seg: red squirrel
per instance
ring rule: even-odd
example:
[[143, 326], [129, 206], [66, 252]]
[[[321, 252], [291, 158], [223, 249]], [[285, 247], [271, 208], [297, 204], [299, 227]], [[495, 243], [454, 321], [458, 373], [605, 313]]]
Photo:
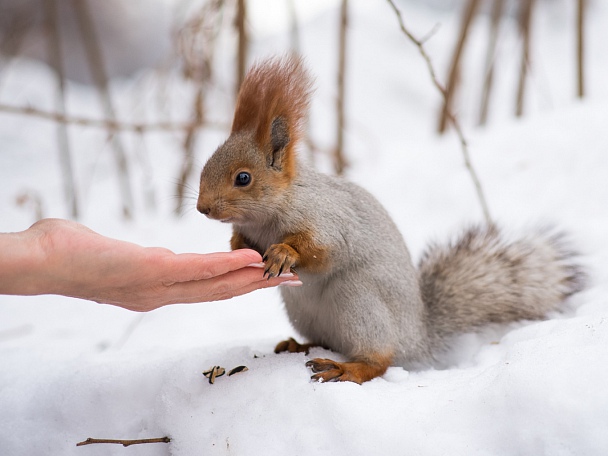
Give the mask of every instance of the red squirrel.
[[303, 284], [299, 287], [284, 287], [281, 292], [291, 324], [308, 342], [302, 345], [292, 339], [279, 343], [274, 351], [307, 352], [311, 347], [321, 346], [343, 354], [349, 360], [342, 362], [319, 358], [308, 361], [313, 380], [365, 382], [381, 375], [392, 365], [415, 369], [433, 365], [438, 353], [447, 348], [453, 335], [474, 330], [485, 324], [544, 318], [549, 311], [559, 309], [565, 298], [582, 289], [584, 274], [559, 236], [543, 232], [532, 233], [508, 242], [495, 225], [469, 228], [456, 242], [442, 246], [433, 246], [424, 254], [416, 270], [401, 234], [381, 204], [364, 189], [341, 178], [320, 173], [298, 158], [297, 149], [310, 100], [311, 78], [299, 57], [270, 58], [257, 64], [246, 74], [237, 99], [231, 134], [209, 159], [202, 170], [197, 209], [209, 218], [232, 224], [231, 249], [253, 248], [263, 255], [266, 276], [271, 277], [295, 270]]

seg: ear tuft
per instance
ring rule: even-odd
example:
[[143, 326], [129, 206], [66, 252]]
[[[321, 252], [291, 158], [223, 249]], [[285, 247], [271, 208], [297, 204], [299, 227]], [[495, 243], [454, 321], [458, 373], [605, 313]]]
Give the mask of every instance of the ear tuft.
[[289, 177], [295, 173], [295, 146], [303, 135], [303, 126], [307, 113], [312, 85], [311, 79], [301, 58], [294, 56], [284, 56], [259, 62], [250, 69], [243, 82], [237, 99], [232, 129], [232, 133], [247, 131], [253, 132], [255, 141], [259, 149], [273, 154], [265, 159], [275, 168], [280, 169]]

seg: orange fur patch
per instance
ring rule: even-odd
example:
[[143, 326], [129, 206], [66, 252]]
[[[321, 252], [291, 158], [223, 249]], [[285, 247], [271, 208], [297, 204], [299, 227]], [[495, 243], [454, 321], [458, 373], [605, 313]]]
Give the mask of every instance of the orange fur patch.
[[303, 231], [298, 233], [289, 235], [284, 238], [284, 243], [290, 246], [299, 254], [299, 258], [296, 267], [301, 269], [307, 272], [316, 273], [324, 272], [329, 270], [331, 265], [330, 259], [330, 253], [327, 247], [315, 243], [314, 236], [312, 231]]
[[231, 250], [235, 250], [248, 248], [250, 249], [253, 248], [249, 245], [248, 245], [243, 235], [239, 233], [235, 230], [233, 230], [233, 233], [230, 242]]

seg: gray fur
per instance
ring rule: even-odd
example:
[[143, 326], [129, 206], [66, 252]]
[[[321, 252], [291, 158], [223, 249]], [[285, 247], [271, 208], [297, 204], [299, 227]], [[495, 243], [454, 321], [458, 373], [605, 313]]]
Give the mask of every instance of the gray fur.
[[[558, 310], [566, 297], [582, 288], [583, 276], [559, 236], [538, 232], [510, 242], [493, 226], [469, 229], [455, 243], [429, 248], [416, 271], [401, 234], [380, 203], [365, 190], [340, 178], [324, 175], [297, 161], [294, 155], [309, 99], [310, 79], [300, 59], [290, 57], [261, 63], [248, 73], [238, 98], [232, 134], [209, 160], [202, 171], [198, 209], [209, 217], [233, 224], [239, 246], [245, 244], [264, 254], [271, 245], [281, 243], [291, 235], [304, 234], [313, 236], [313, 245], [328, 253], [329, 271], [315, 273], [297, 270], [304, 286], [281, 289], [291, 324], [311, 343], [325, 346], [342, 353], [352, 360], [374, 361], [375, 355], [387, 359], [392, 355], [394, 364], [412, 369], [432, 364], [435, 354], [447, 347], [453, 335], [474, 330], [485, 324], [543, 318], [549, 312]], [[242, 170], [251, 173], [252, 184], [235, 189], [234, 178]]]
[[496, 228], [471, 228], [453, 245], [432, 247], [424, 256], [418, 272], [413, 267], [408, 250], [399, 231], [382, 206], [365, 190], [340, 178], [321, 174], [300, 164], [296, 179], [277, 204], [287, 209], [276, 213], [263, 224], [248, 224], [235, 227], [262, 253], [288, 233], [296, 232], [304, 226], [314, 227], [317, 244], [329, 247], [332, 266], [330, 273], [314, 274], [298, 271], [304, 285], [300, 287], [285, 287], [281, 290], [288, 315], [295, 329], [311, 342], [328, 347], [353, 359], [364, 359], [377, 353], [395, 352], [394, 364], [408, 368], [419, 368], [433, 363], [433, 354], [445, 348], [452, 334], [471, 331], [487, 323], [543, 318], [549, 311], [558, 310], [563, 299], [582, 288], [581, 275], [555, 237], [539, 233], [509, 243], [502, 240]]
[[564, 299], [583, 288], [584, 276], [580, 267], [573, 261], [574, 253], [565, 246], [563, 234], [552, 234], [548, 229], [532, 231], [517, 239], [510, 240], [495, 226], [469, 228], [452, 244], [431, 246], [424, 254], [419, 265], [419, 280], [422, 296], [426, 304], [428, 326], [432, 328], [433, 347], [442, 348], [452, 335], [471, 331], [490, 323], [504, 323], [521, 320], [535, 320], [545, 318], [549, 312], [559, 310]]
[[369, 193], [356, 185], [339, 178], [325, 175], [300, 165], [292, 186], [285, 192], [284, 202], [290, 213], [281, 212], [262, 226], [256, 225], [236, 226], [237, 230], [250, 240], [255, 240], [255, 248], [263, 252], [287, 234], [299, 231], [304, 226], [314, 227], [316, 243], [329, 248], [332, 267], [330, 273], [316, 274], [297, 271], [304, 285], [300, 287], [285, 287], [281, 290], [290, 320], [296, 329], [311, 342], [331, 348], [351, 358], [364, 358], [368, 355], [397, 351], [395, 362], [400, 365], [418, 365], [430, 359], [429, 345], [424, 320], [424, 311], [416, 279], [416, 272], [412, 264], [408, 250], [397, 228], [384, 209]]

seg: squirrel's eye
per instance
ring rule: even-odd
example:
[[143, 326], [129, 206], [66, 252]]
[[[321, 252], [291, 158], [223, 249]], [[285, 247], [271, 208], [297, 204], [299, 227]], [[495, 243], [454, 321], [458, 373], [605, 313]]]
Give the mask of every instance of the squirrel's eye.
[[235, 181], [235, 186], [241, 186], [241, 187], [249, 185], [251, 181], [251, 175], [247, 172], [241, 172], [237, 174]]

